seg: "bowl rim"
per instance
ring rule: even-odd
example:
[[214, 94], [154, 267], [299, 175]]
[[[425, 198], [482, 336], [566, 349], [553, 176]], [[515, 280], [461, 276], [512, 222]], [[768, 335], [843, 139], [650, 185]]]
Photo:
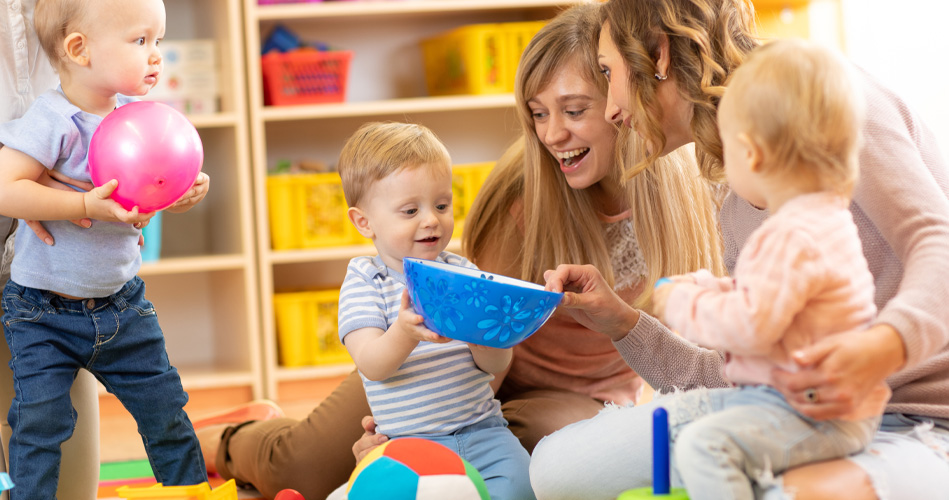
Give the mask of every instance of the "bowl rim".
[[[417, 265], [434, 269], [446, 269], [451, 272], [475, 279], [481, 281], [502, 285], [528, 289], [534, 292], [538, 292], [558, 297], [557, 304], [564, 293], [545, 290], [543, 285], [500, 274], [441, 261], [410, 257], [403, 257], [403, 271], [406, 267], [406, 263]], [[407, 284], [410, 280], [408, 273], [404, 273]]]

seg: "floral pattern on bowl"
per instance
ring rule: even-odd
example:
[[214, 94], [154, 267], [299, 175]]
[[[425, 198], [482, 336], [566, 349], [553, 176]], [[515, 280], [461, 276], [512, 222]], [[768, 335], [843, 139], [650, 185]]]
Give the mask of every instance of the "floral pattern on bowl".
[[498, 348], [509, 348], [521, 342], [537, 331], [550, 317], [560, 302], [563, 294], [546, 291], [538, 284], [441, 262], [405, 257], [403, 264], [407, 287], [416, 312], [423, 316], [426, 327], [443, 336], [466, 342]]

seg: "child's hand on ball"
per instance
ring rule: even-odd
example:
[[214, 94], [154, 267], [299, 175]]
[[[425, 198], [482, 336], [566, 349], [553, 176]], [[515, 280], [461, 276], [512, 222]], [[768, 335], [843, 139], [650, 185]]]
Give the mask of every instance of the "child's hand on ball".
[[210, 178], [205, 172], [200, 172], [191, 188], [177, 201], [165, 210], [173, 213], [181, 213], [188, 210], [198, 203], [205, 197], [209, 190], [209, 186]]
[[83, 198], [85, 216], [89, 218], [104, 221], [121, 222], [139, 225], [150, 220], [156, 212], [139, 213], [137, 205], [130, 211], [125, 210], [119, 203], [111, 199], [111, 195], [118, 185], [118, 181], [113, 179], [107, 183], [84, 193]]

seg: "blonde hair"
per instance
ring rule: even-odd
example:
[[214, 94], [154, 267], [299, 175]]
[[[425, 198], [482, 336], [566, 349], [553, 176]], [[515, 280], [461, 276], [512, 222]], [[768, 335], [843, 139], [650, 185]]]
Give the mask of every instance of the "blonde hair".
[[857, 157], [863, 118], [862, 92], [856, 84], [851, 67], [839, 54], [809, 42], [788, 39], [775, 41], [753, 51], [733, 76], [726, 93], [727, 106], [746, 133], [765, 151], [763, 167], [768, 174], [788, 175], [802, 168], [809, 169], [820, 188], [849, 196], [857, 177], [858, 169]]
[[90, 12], [88, 5], [88, 0], [38, 0], [35, 7], [33, 22], [40, 44], [53, 66], [60, 72], [65, 68], [66, 55], [63, 46], [64, 39], [70, 34], [81, 30], [85, 23]]
[[431, 130], [421, 125], [395, 122], [370, 122], [361, 126], [347, 141], [342, 149], [337, 167], [348, 206], [352, 207], [358, 204], [372, 183], [407, 168], [417, 168], [425, 165], [435, 169], [445, 168], [450, 171], [451, 159], [446, 148]]
[[[603, 223], [599, 218], [589, 190], [571, 188], [559, 170], [559, 164], [537, 137], [527, 100], [543, 90], [556, 74], [577, 60], [583, 77], [595, 85], [604, 100], [608, 85], [598, 73], [594, 48], [599, 27], [596, 4], [581, 4], [564, 11], [544, 27], [525, 48], [516, 75], [515, 95], [522, 137], [502, 156], [482, 187], [466, 220], [463, 241], [464, 252], [476, 264], [486, 256], [500, 254], [518, 263], [519, 278], [543, 284], [543, 272], [563, 263], [595, 265], [612, 286], [615, 281]], [[722, 274], [723, 268], [714, 207], [708, 185], [697, 172], [691, 159], [675, 154], [659, 160], [651, 169], [629, 182], [626, 194], [634, 227], [648, 267], [647, 285], [662, 276], [691, 271], [705, 267]], [[604, 182], [623, 183], [622, 162], [618, 162]], [[636, 305], [646, 304], [653, 288], [646, 286]], [[620, 131], [617, 141], [627, 143], [630, 137]]]
[[655, 78], [662, 35], [668, 40], [670, 62], [668, 72], [675, 80], [679, 93], [693, 105], [693, 114], [690, 125], [695, 142], [695, 154], [702, 175], [714, 182], [724, 181], [722, 146], [718, 131], [716, 117], [718, 104], [729, 76], [743, 61], [746, 55], [760, 44], [754, 34], [754, 10], [749, 0], [610, 0], [602, 6], [601, 22], [610, 24], [611, 39], [626, 63], [628, 74], [614, 77], [628, 77], [630, 93], [629, 100], [640, 123], [646, 143], [655, 145], [652, 152], [631, 169], [632, 176], [658, 159], [667, 141], [660, 124], [662, 110], [655, 95], [659, 81]]

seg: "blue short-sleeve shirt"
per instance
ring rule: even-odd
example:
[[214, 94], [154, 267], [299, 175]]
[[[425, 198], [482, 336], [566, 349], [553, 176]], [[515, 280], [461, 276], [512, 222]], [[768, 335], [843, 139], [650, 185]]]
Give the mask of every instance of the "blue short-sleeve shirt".
[[[104, 297], [116, 292], [138, 272], [142, 261], [138, 241], [141, 231], [129, 224], [94, 220], [91, 228], [81, 228], [68, 221], [46, 221], [42, 224], [53, 236], [56, 245], [50, 246], [41, 241], [29, 227], [21, 223], [17, 231], [14, 258], [11, 268], [11, 279], [20, 285], [80, 297]], [[47, 168], [56, 170], [71, 178], [82, 181], [90, 181], [87, 157], [90, 140], [103, 117], [83, 111], [68, 101], [60, 88], [43, 93], [21, 118], [0, 124], [0, 144], [29, 155]], [[134, 98], [118, 95], [117, 107], [133, 102]]]

